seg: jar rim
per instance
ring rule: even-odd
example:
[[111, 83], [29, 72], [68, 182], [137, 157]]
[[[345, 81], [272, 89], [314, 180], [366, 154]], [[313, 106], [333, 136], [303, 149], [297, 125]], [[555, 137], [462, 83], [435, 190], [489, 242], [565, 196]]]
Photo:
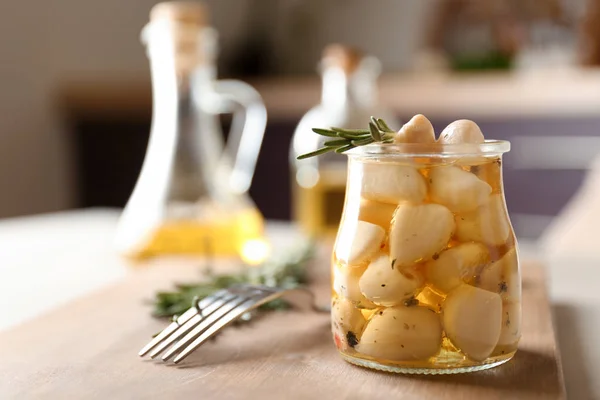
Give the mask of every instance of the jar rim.
[[496, 156], [510, 151], [511, 143], [505, 140], [492, 140], [490, 139], [478, 144], [468, 143], [451, 144], [431, 143], [395, 143], [385, 144], [379, 143], [360, 146], [344, 153], [351, 157], [439, 157], [462, 156]]

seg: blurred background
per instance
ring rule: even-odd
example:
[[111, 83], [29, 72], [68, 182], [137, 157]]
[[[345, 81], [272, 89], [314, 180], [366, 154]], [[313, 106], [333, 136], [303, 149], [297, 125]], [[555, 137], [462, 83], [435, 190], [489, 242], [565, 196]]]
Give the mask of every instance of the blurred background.
[[[213, 26], [219, 33], [218, 77], [231, 77], [249, 82], [261, 93], [270, 116], [250, 194], [266, 219], [291, 219], [289, 149], [295, 127], [306, 112], [320, 101], [321, 82], [317, 67], [324, 48], [331, 43], [342, 43], [359, 48], [380, 59], [379, 102], [404, 122], [417, 112], [431, 118], [437, 132], [454, 119], [469, 118], [478, 122], [487, 138], [509, 139], [514, 150], [504, 159], [506, 198], [518, 236], [535, 238], [541, 234], [579, 189], [595, 156], [600, 152], [600, 48], [600, 2], [596, 0], [534, 1], [380, 0], [375, 3], [355, 0], [207, 0]], [[119, 1], [115, 0], [89, 1], [62, 0], [41, 2], [7, 2], [0, 13], [1, 41], [0, 92], [0, 218], [87, 207], [124, 207], [133, 188], [145, 153], [150, 130], [152, 103], [149, 64], [139, 35], [156, 0]]]

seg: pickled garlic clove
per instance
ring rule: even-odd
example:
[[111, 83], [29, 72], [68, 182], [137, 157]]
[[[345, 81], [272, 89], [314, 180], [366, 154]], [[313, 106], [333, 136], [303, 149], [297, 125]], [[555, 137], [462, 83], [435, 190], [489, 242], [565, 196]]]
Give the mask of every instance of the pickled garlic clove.
[[454, 166], [441, 166], [443, 167], [432, 168], [429, 175], [430, 189], [430, 194], [433, 201], [444, 205], [454, 212], [465, 212], [470, 211], [480, 206], [486, 202], [492, 190], [491, 186], [473, 174], [458, 167]]
[[408, 122], [402, 126], [402, 128], [396, 134], [394, 138], [394, 143], [435, 143], [435, 136], [434, 129], [430, 121], [426, 117], [421, 114], [417, 114]]
[[336, 248], [335, 250], [337, 259], [346, 264], [354, 266], [360, 265], [366, 262], [379, 250], [385, 236], [385, 232], [383, 228], [377, 225], [367, 222], [358, 220], [341, 224], [341, 231], [336, 243]]
[[471, 172], [475, 174], [479, 178], [487, 183], [491, 186], [493, 192], [501, 191], [502, 187], [501, 164], [501, 160], [498, 158], [494, 159], [487, 159], [481, 162], [469, 164]]
[[427, 281], [440, 291], [447, 293], [464, 282], [469, 283], [473, 282], [483, 267], [490, 262], [490, 256], [489, 252], [485, 246], [479, 243], [464, 243], [446, 250], [439, 254], [437, 258], [426, 263], [426, 273]]
[[426, 307], [415, 306], [409, 307], [400, 306], [385, 309], [373, 315], [363, 332], [362, 336], [356, 350], [363, 354], [380, 359], [396, 361], [424, 360], [438, 353], [441, 347], [442, 339], [442, 328], [438, 314]]
[[357, 335], [361, 334], [366, 323], [366, 321], [360, 309], [356, 308], [352, 302], [346, 299], [338, 298], [334, 300], [332, 307], [332, 322], [334, 326], [334, 329], [339, 327], [342, 332], [346, 335], [346, 332], [350, 331]]
[[481, 130], [477, 124], [470, 120], [457, 120], [448, 125], [440, 134], [439, 142], [445, 144], [455, 144], [466, 143], [479, 144], [484, 142], [485, 138]]
[[362, 189], [362, 195], [365, 199], [386, 203], [397, 204], [402, 201], [408, 201], [419, 203], [423, 201], [427, 193], [427, 186], [424, 177], [414, 168], [410, 166], [387, 163], [378, 163], [370, 162], [363, 164]]
[[361, 292], [359, 286], [359, 280], [365, 270], [365, 267], [358, 267], [358, 268], [343, 266], [333, 266], [333, 288], [339, 297], [347, 299], [357, 306], [367, 308], [374, 308], [375, 304], [368, 300]]
[[443, 323], [446, 334], [455, 346], [459, 348], [470, 358], [476, 361], [481, 361], [489, 357], [499, 340], [502, 322], [502, 301], [499, 295], [488, 291], [465, 284], [462, 284], [450, 292], [445, 301], [442, 308]]
[[431, 204], [415, 205], [408, 203], [402, 203], [397, 207], [391, 229], [389, 241], [390, 247], [390, 258], [396, 261], [396, 267], [405, 267], [420, 261], [428, 259], [445, 248], [455, 229], [454, 215], [445, 207], [438, 204]]
[[521, 283], [519, 271], [518, 258], [516, 249], [512, 248], [500, 259], [492, 263], [481, 271], [478, 287], [498, 294], [506, 301], [519, 301], [521, 296]]
[[500, 336], [498, 343], [498, 345], [512, 345], [517, 343], [521, 336], [521, 304], [517, 302], [506, 302], [503, 304], [502, 315], [502, 324]]
[[503, 196], [500, 194], [492, 194], [482, 206], [470, 212], [457, 215], [456, 220], [456, 236], [459, 241], [470, 241], [481, 242], [493, 246], [498, 246], [504, 244], [507, 240], [510, 234], [511, 230], [510, 222], [505, 208]]
[[396, 209], [396, 204], [391, 204], [378, 202], [365, 199], [361, 199], [359, 214], [358, 218], [363, 221], [378, 225], [384, 228], [386, 231], [389, 230], [394, 212]]
[[359, 280], [359, 286], [362, 293], [366, 298], [376, 304], [386, 306], [391, 306], [401, 304], [404, 300], [417, 294], [419, 290], [424, 286], [424, 275], [414, 266], [405, 267], [401, 270], [392, 261], [387, 254], [382, 254], [371, 262]]

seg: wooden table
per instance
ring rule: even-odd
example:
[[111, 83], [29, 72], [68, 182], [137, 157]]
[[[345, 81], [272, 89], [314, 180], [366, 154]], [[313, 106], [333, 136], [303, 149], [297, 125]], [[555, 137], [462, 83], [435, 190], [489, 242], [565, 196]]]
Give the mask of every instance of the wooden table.
[[0, 393], [10, 399], [49, 398], [123, 399], [139, 398], [276, 399], [388, 399], [392, 398], [427, 399], [556, 399], [563, 398], [562, 379], [545, 291], [542, 270], [538, 265], [525, 266], [523, 339], [520, 350], [512, 361], [496, 369], [470, 374], [447, 376], [402, 376], [367, 370], [347, 364], [339, 358], [331, 340], [328, 315], [305, 312], [284, 312], [271, 314], [249, 325], [230, 329], [217, 339], [194, 353], [180, 367], [138, 358], [135, 352], [165, 324], [150, 317], [144, 301], [158, 288], [165, 286], [165, 277], [191, 279], [197, 271], [188, 265], [170, 266], [162, 265], [138, 271], [116, 285], [76, 301], [0, 335]]
[[[543, 268], [528, 262], [524, 267], [523, 326], [524, 336], [519, 351], [513, 360], [499, 368], [471, 374], [448, 376], [406, 376], [381, 373], [349, 365], [339, 358], [331, 340], [328, 315], [305, 312], [284, 312], [270, 314], [248, 325], [227, 330], [216, 340], [197, 351], [179, 367], [138, 358], [136, 352], [152, 335], [164, 326], [164, 322], [150, 317], [148, 305], [144, 303], [157, 289], [170, 287], [173, 281], [197, 279], [198, 269], [186, 262], [173, 262], [168, 265], [158, 263], [142, 268], [130, 269], [120, 278], [100, 289], [71, 301], [26, 322], [0, 333], [0, 398], [19, 399], [44, 398], [129, 399], [133, 398], [284, 399], [387, 399], [391, 398], [440, 399], [472, 398], [477, 399], [563, 399], [562, 376], [545, 289]], [[314, 287], [321, 302], [329, 300], [327, 282]], [[327, 274], [327, 260], [316, 264], [321, 277]], [[54, 280], [66, 279], [58, 275]]]

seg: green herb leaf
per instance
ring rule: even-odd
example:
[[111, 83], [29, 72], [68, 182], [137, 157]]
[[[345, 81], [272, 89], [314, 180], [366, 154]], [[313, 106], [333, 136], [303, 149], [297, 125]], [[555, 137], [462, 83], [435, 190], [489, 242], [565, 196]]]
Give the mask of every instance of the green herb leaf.
[[365, 129], [349, 129], [334, 127], [330, 129], [338, 133], [352, 134], [357, 135], [365, 135], [370, 133], [369, 130]]
[[340, 147], [335, 150], [336, 153], [342, 153], [344, 152], [352, 149], [356, 147], [354, 145], [350, 143], [350, 144]]
[[343, 139], [338, 139], [340, 140], [336, 140], [326, 141], [322, 144], [327, 147], [338, 147], [339, 145], [343, 145], [342, 146], [347, 144], [347, 140]]
[[370, 124], [374, 124], [377, 129], [380, 129], [378, 119], [373, 116], [371, 116], [370, 119]]
[[333, 147], [325, 147], [309, 153], [303, 154], [297, 157], [298, 160], [305, 159], [311, 157], [316, 156], [327, 153], [328, 152], [333, 151], [337, 148]]
[[[268, 260], [262, 266], [244, 268], [239, 274], [210, 274], [206, 276], [206, 280], [201, 282], [177, 284], [173, 292], [157, 292], [153, 302], [153, 315], [159, 317], [169, 317], [178, 316], [194, 305], [195, 301], [203, 299], [218, 290], [226, 288], [238, 283], [247, 283], [288, 288], [295, 288], [308, 283], [306, 265], [314, 256], [314, 244], [306, 243], [298, 249], [294, 249], [287, 253], [285, 258]], [[289, 303], [282, 299], [278, 299], [264, 305], [259, 309], [266, 310], [276, 310], [290, 308]]]
[[319, 155], [332, 151], [338, 153], [342, 153], [353, 148], [370, 144], [374, 142], [386, 143], [393, 143], [395, 132], [387, 124], [383, 119], [372, 117], [368, 125], [368, 129], [350, 129], [335, 127], [329, 129], [319, 128], [312, 128], [313, 132], [323, 136], [337, 138], [337, 140], [331, 140], [324, 143], [325, 147], [306, 154], [299, 155], [296, 159], [300, 160]]
[[368, 124], [370, 129], [371, 135], [375, 141], [382, 141], [381, 133], [380, 133], [379, 129], [375, 123], [372, 122]]
[[359, 146], [366, 145], [374, 142], [373, 138], [369, 137], [366, 137], [368, 138], [353, 140], [352, 139], [351, 144], [358, 147]]
[[391, 133], [395, 133], [395, 131], [388, 126], [386, 122], [382, 119], [381, 118], [377, 118], [377, 124], [380, 129], [386, 132]]
[[313, 128], [312, 131], [320, 135], [330, 137], [337, 137], [337, 133], [335, 131], [327, 129], [315, 128]]
[[349, 134], [342, 132], [338, 132], [338, 136], [344, 139], [351, 140], [367, 138], [369, 138], [371, 137], [370, 133], [359, 135], [353, 134]]

